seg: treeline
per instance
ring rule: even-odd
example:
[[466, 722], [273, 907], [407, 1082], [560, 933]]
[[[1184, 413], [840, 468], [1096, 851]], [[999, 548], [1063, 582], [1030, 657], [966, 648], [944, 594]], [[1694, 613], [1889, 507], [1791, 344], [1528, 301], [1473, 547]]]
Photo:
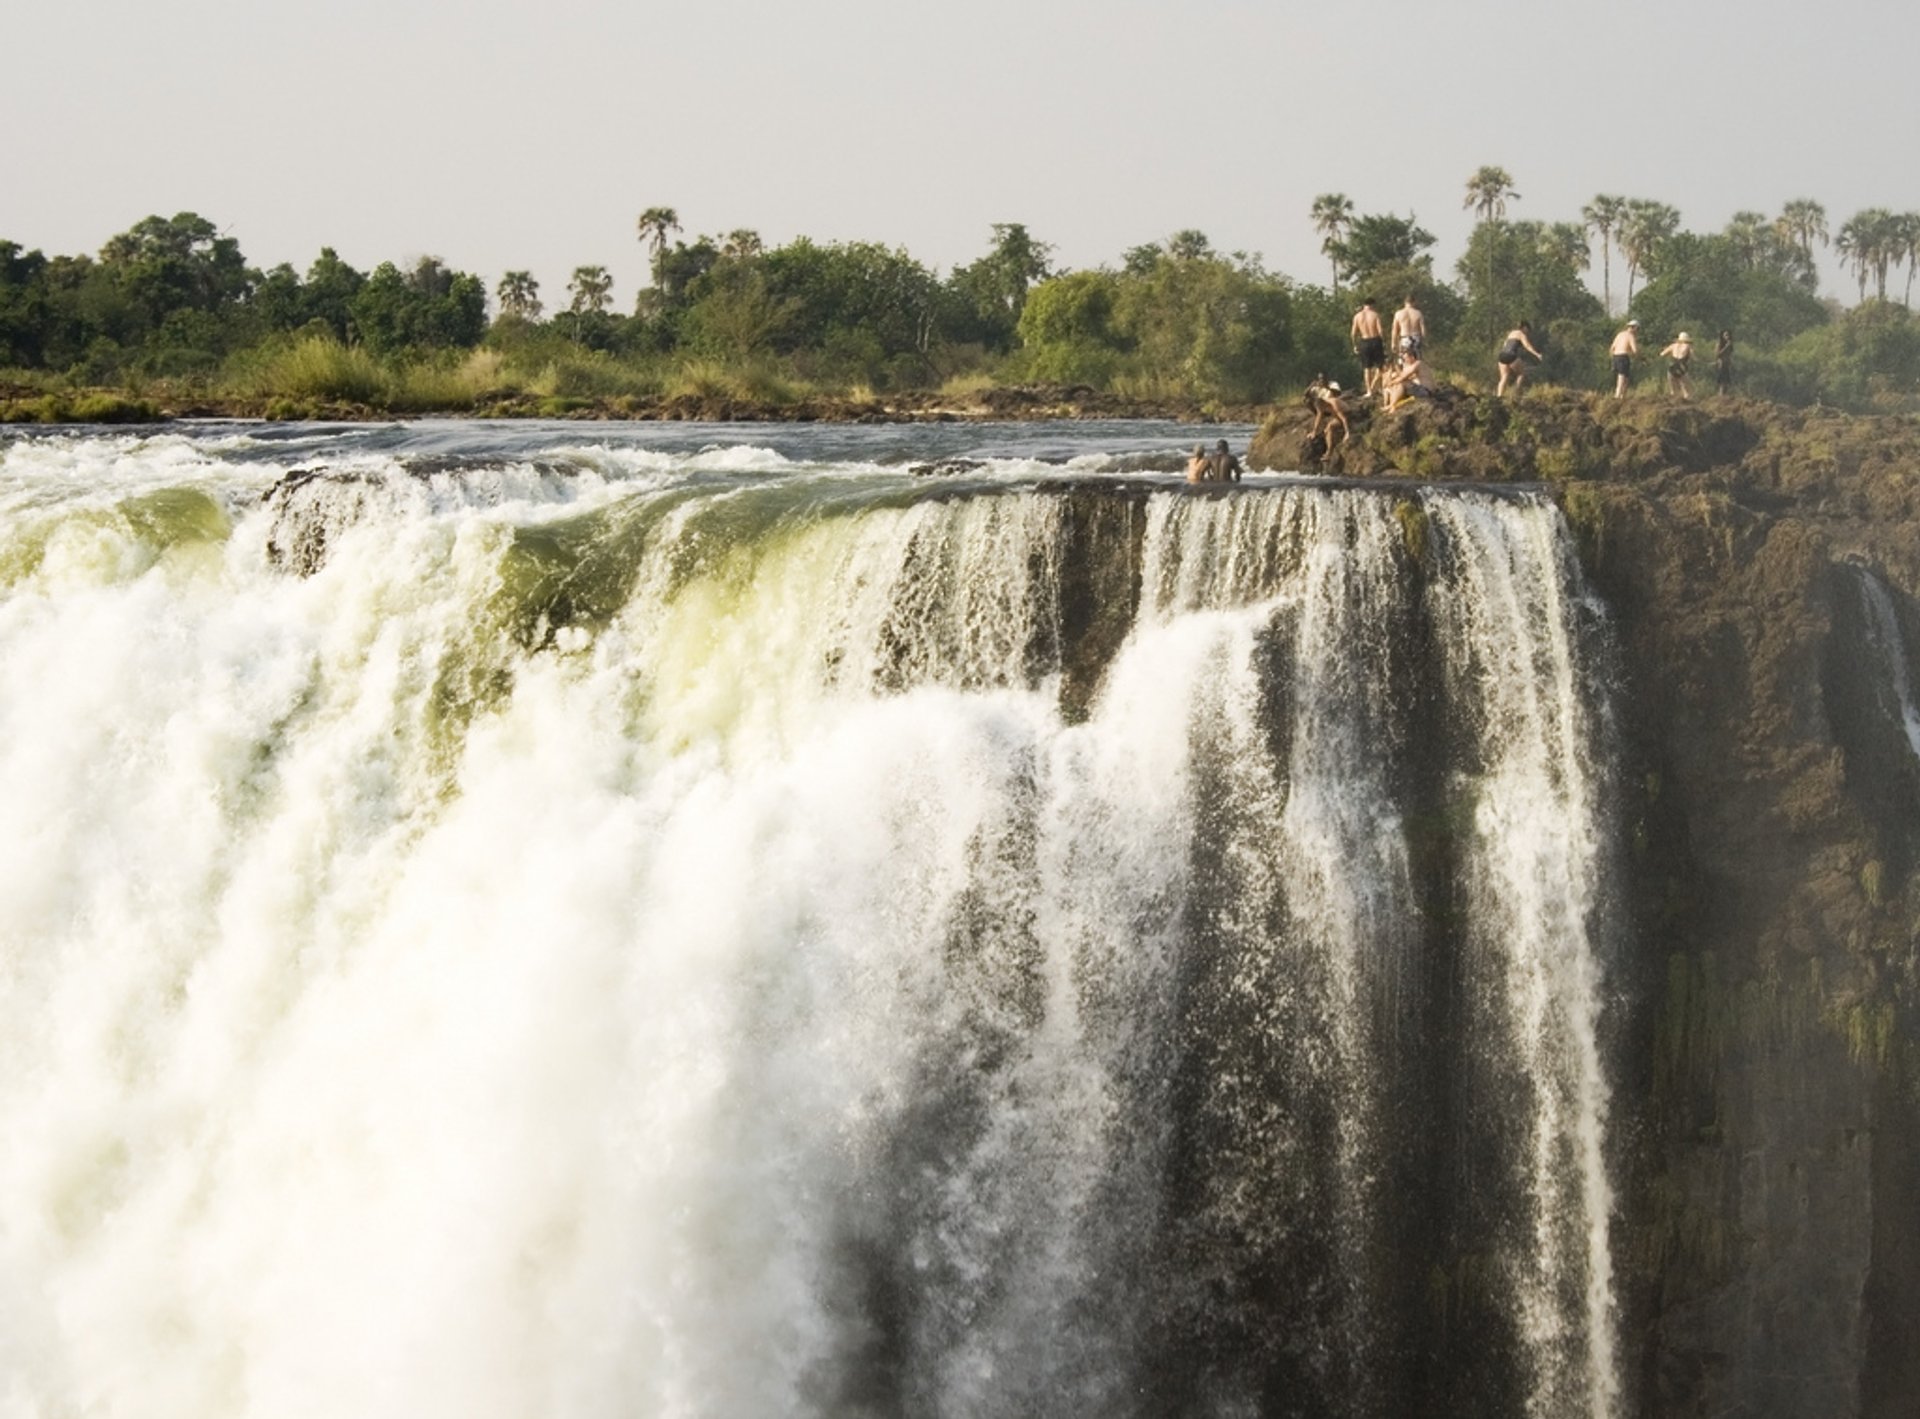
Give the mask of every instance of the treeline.
[[[1518, 194], [1504, 170], [1484, 167], [1468, 181], [1465, 204], [1479, 219], [1450, 276], [1434, 269], [1434, 237], [1411, 215], [1360, 212], [1339, 193], [1316, 198], [1310, 213], [1330, 262], [1324, 287], [1266, 271], [1256, 255], [1219, 251], [1197, 230], [1129, 250], [1111, 267], [1059, 270], [1050, 247], [1019, 224], [994, 225], [984, 254], [942, 276], [900, 249], [867, 242], [765, 244], [750, 230], [684, 239], [672, 208], [648, 208], [636, 226], [649, 255], [650, 283], [620, 309], [606, 268], [582, 265], [551, 303], [528, 271], [508, 271], [493, 287], [432, 257], [359, 271], [325, 248], [306, 270], [250, 267], [235, 241], [198, 214], [146, 218], [90, 256], [47, 256], [0, 239], [0, 383], [16, 395], [68, 388], [190, 387], [286, 414], [337, 402], [389, 409], [463, 409], [518, 394], [548, 412], [703, 388], [776, 405], [815, 391], [960, 390], [999, 383], [1080, 384], [1138, 400], [1247, 405], [1289, 396], [1318, 372], [1354, 379], [1348, 324], [1359, 297], [1372, 294], [1384, 312], [1413, 295], [1433, 332], [1429, 363], [1458, 384], [1487, 385], [1504, 330], [1528, 319], [1547, 358], [1536, 378], [1598, 390], [1609, 386], [1605, 347], [1616, 323], [1631, 314], [1661, 342], [1684, 328], [1709, 345], [1720, 328], [1736, 333], [1738, 386], [1746, 393], [1860, 409], [1920, 407], [1920, 327], [1907, 308], [1920, 251], [1920, 218], [1870, 209], [1829, 232], [1824, 210], [1807, 199], [1786, 204], [1777, 218], [1742, 212], [1720, 232], [1687, 232], [1675, 208], [1652, 201], [1600, 196], [1571, 221], [1511, 220]], [[1813, 247], [1831, 239], [1859, 283], [1859, 303], [1848, 311], [1818, 295]]]

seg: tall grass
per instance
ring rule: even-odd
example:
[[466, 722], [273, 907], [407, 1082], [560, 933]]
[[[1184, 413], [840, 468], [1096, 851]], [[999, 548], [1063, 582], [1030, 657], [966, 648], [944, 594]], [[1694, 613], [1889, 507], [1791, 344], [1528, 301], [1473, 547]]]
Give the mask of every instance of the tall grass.
[[265, 398], [372, 405], [383, 404], [388, 391], [388, 376], [376, 359], [362, 348], [345, 346], [328, 337], [310, 336], [263, 357], [243, 378], [251, 393]]

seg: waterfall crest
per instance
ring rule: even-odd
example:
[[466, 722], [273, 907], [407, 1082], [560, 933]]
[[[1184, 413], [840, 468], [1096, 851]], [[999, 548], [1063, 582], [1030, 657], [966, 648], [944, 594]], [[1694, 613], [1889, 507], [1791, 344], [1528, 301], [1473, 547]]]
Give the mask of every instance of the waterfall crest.
[[937, 486], [880, 466], [579, 451], [413, 467], [367, 453], [350, 478], [301, 479], [170, 442], [6, 450], [0, 462], [0, 828], [16, 847], [0, 864], [0, 1349], [12, 1412], [183, 1415], [1387, 1415], [1414, 1412], [1611, 1416], [1619, 1410], [1602, 1005], [1612, 914], [1603, 637], [1552, 503], [1527, 493], [1333, 488], [1269, 479], [1214, 497], [1155, 480], [1066, 480], [1024, 465]]

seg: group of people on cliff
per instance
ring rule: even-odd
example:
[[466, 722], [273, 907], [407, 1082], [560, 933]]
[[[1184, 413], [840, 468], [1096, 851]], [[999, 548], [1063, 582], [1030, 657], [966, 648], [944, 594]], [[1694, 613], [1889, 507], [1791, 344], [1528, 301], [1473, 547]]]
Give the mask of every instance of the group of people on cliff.
[[[1416, 398], [1434, 398], [1434, 386], [1423, 361], [1428, 327], [1411, 294], [1386, 326], [1372, 297], [1364, 298], [1349, 327], [1352, 349], [1362, 368], [1364, 398], [1379, 396], [1389, 412]], [[1539, 364], [1546, 358], [1534, 342], [1531, 324], [1523, 320], [1505, 334], [1496, 352], [1496, 396], [1503, 396], [1511, 389], [1517, 392], [1527, 377], [1528, 363]], [[1667, 390], [1685, 400], [1692, 397], [1690, 378], [1693, 343], [1684, 330], [1658, 353], [1667, 361]], [[1609, 352], [1615, 377], [1614, 398], [1623, 397], [1631, 382], [1633, 360], [1639, 356], [1638, 320], [1629, 320], [1613, 339]], [[1323, 418], [1347, 433], [1346, 422], [1337, 397], [1338, 387], [1321, 374], [1307, 390], [1308, 401], [1316, 410], [1316, 436]], [[1731, 331], [1721, 330], [1715, 352], [1716, 391], [1724, 394], [1731, 390], [1733, 339]]]
[[[1673, 340], [1659, 351], [1659, 357], [1667, 360], [1667, 391], [1689, 401], [1692, 396], [1690, 376], [1694, 347], [1689, 333], [1681, 330]], [[1633, 360], [1639, 355], [1638, 336], [1639, 320], [1631, 319], [1614, 337], [1610, 352], [1615, 381], [1613, 398], [1623, 398], [1631, 382]], [[1716, 393], [1728, 394], [1732, 385], [1733, 336], [1729, 329], [1721, 329], [1714, 352]]]

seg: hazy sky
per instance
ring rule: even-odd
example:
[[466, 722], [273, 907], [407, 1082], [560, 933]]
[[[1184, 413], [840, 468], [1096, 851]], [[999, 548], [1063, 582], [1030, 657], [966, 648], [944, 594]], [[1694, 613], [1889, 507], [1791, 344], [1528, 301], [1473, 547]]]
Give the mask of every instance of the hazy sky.
[[[1463, 182], [1482, 163], [1505, 166], [1522, 196], [1509, 215], [1567, 221], [1601, 191], [1668, 201], [1695, 231], [1805, 195], [1824, 202], [1834, 225], [1864, 206], [1920, 209], [1920, 179], [1909, 148], [1920, 132], [1920, 6], [1863, 0], [1498, 5], [1472, 0], [1305, 5], [1285, 0], [988, 0], [937, 8], [875, 0], [731, 0], [723, 4], [373, 0], [302, 6], [245, 0], [8, 0], [8, 72], [0, 90], [0, 236], [53, 253], [91, 252], [146, 214], [194, 210], [234, 235], [253, 264], [307, 266], [325, 244], [359, 267], [431, 253], [494, 284], [507, 268], [533, 269], [554, 309], [573, 266], [606, 264], [624, 310], [646, 276], [634, 218], [651, 204], [676, 207], [688, 235], [751, 226], [772, 244], [801, 234], [899, 245], [942, 271], [985, 250], [992, 222], [1022, 221], [1069, 266], [1117, 263], [1125, 249], [1189, 226], [1303, 280], [1327, 277], [1307, 211], [1316, 193], [1344, 191], [1361, 211], [1410, 211], [1440, 238], [1435, 264], [1450, 276], [1468, 231]], [[1852, 297], [1829, 259], [1824, 291]]]

